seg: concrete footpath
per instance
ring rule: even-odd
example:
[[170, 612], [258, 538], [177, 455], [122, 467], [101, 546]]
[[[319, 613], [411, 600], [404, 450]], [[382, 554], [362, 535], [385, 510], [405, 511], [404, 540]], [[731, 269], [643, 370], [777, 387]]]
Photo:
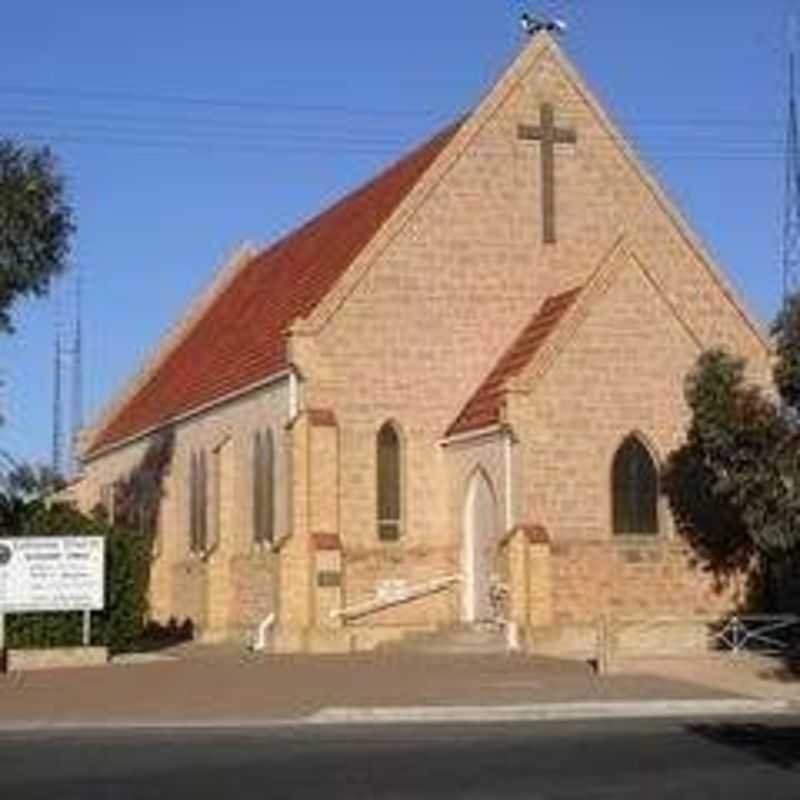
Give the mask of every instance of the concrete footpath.
[[585, 663], [523, 656], [437, 656], [413, 654], [372, 654], [322, 657], [257, 655], [229, 648], [192, 645], [153, 656], [125, 658], [106, 667], [0, 674], [0, 731], [124, 727], [241, 727], [286, 724], [332, 724], [381, 722], [498, 721], [681, 716], [708, 716], [782, 713], [793, 710], [793, 701], [800, 701], [800, 682], [770, 680], [759, 665], [713, 661], [650, 661], [623, 667], [623, 672], [598, 677]]

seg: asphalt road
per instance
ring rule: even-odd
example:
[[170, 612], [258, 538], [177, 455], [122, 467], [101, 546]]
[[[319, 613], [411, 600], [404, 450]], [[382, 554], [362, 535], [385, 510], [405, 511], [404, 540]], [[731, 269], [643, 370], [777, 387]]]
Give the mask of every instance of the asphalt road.
[[644, 799], [681, 798], [753, 798], [772, 800], [800, 798], [800, 717], [739, 721], [680, 722], [674, 721], [598, 722], [497, 725], [290, 728], [234, 731], [177, 731], [9, 734], [0, 735], [0, 796], [15, 799], [168, 798], [172, 800], [211, 798], [323, 798], [327, 800], [369, 798], [524, 798], [528, 800], [565, 800], [569, 798]]

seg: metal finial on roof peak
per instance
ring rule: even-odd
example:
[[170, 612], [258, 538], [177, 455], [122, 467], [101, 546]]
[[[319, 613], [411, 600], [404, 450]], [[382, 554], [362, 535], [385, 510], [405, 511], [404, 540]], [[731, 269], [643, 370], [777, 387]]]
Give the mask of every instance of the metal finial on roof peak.
[[533, 16], [527, 12], [522, 12], [520, 19], [520, 23], [522, 28], [528, 35], [533, 36], [542, 31], [555, 34], [562, 35], [567, 31], [567, 25], [563, 20], [555, 18], [553, 19], [545, 19]]

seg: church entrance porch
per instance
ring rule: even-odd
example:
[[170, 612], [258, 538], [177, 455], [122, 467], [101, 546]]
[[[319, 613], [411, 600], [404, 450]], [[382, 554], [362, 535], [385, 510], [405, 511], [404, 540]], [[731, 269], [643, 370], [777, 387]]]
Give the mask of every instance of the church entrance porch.
[[492, 609], [490, 595], [490, 572], [491, 566], [490, 551], [496, 528], [496, 499], [488, 478], [482, 470], [477, 470], [470, 480], [466, 494], [464, 513], [462, 568], [463, 575], [462, 590], [462, 620], [468, 624], [492, 619]]

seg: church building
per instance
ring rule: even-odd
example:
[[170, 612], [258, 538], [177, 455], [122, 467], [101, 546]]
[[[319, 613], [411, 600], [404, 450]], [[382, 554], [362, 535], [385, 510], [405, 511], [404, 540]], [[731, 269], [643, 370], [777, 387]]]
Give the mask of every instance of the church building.
[[135, 470], [158, 437], [169, 431], [174, 443], [158, 515], [151, 585], [151, 614], [159, 620], [191, 618], [201, 639], [249, 641], [261, 627], [275, 651], [348, 652], [417, 633], [491, 621], [513, 622], [530, 648], [584, 640], [600, 617], [639, 620], [712, 616], [730, 608], [734, 598], [693, 563], [659, 488], [660, 467], [687, 430], [684, 379], [702, 350], [720, 345], [746, 358], [754, 380], [768, 381], [771, 345], [713, 260], [548, 32], [537, 33], [476, 108], [296, 231], [265, 248], [242, 247], [159, 346], [154, 355], [82, 436], [82, 476], [76, 490], [82, 509], [111, 504], [114, 485]]

